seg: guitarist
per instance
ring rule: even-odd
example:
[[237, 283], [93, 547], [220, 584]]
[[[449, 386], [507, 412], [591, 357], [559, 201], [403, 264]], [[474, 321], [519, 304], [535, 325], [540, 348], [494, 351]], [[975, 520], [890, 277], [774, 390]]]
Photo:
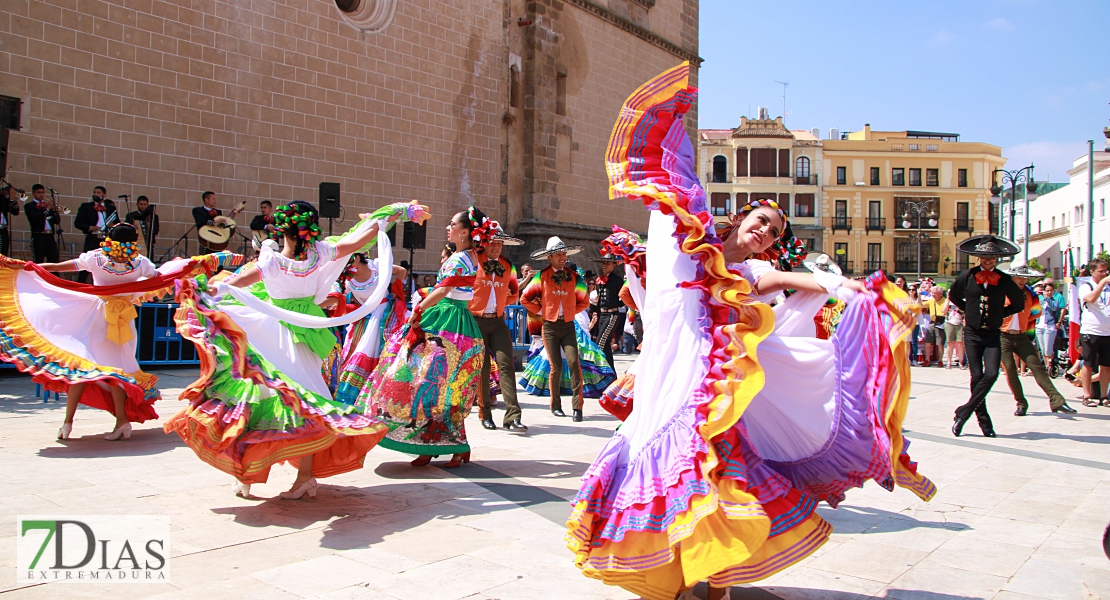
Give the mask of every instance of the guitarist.
[[[223, 212], [215, 207], [217, 200], [215, 192], [209, 191], [205, 191], [202, 195], [203, 206], [192, 208], [192, 214], [195, 225], [198, 231], [198, 242], [200, 250], [199, 254], [203, 255], [211, 253], [217, 250], [208, 247], [205, 241], [200, 235], [200, 228], [206, 226], [214, 226], [216, 217], [221, 216]], [[239, 208], [231, 212], [231, 218], [234, 218], [239, 211]]]

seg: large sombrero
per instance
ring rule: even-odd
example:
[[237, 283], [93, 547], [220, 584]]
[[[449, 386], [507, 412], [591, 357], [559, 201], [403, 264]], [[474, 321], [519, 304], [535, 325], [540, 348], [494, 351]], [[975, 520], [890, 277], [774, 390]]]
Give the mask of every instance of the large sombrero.
[[523, 240], [506, 235], [503, 230], [499, 229], [490, 241], [499, 241], [508, 246], [514, 246], [525, 245]]
[[982, 235], [968, 238], [956, 246], [958, 251], [972, 256], [981, 257], [1001, 257], [1012, 256], [1018, 253], [1020, 250], [1016, 245], [1004, 239], [991, 235]]
[[595, 259], [595, 262], [604, 263], [618, 263], [622, 262], [622, 259], [615, 255], [611, 254], [602, 254], [599, 258]]
[[567, 256], [579, 253], [584, 247], [580, 245], [568, 246], [557, 236], [552, 236], [548, 241], [546, 247], [543, 249], [535, 251], [530, 255], [530, 260], [537, 260], [542, 259], [559, 252], [566, 252]]
[[819, 271], [817, 270], [833, 273], [840, 276], [842, 273], [839, 265], [826, 254], [822, 253], [816, 253], [808, 256], [803, 262], [804, 266], [812, 272]]
[[1028, 278], [1033, 277], [1040, 277], [1045, 274], [1029, 267], [1025, 260], [1019, 259], [1014, 261], [1006, 268], [1000, 268], [1001, 271], [1011, 276], [1024, 277]]

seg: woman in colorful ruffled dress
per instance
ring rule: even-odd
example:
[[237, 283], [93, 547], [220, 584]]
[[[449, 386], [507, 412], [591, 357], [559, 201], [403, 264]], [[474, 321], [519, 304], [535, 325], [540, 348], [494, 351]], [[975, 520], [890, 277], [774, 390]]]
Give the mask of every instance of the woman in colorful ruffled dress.
[[378, 236], [379, 226], [398, 218], [421, 219], [425, 211], [419, 204], [395, 204], [368, 215], [346, 235], [321, 241], [316, 208], [305, 202], [294, 202], [275, 211], [276, 234], [285, 238], [280, 254], [272, 245], [264, 246], [255, 264], [213, 287], [192, 279], [179, 284], [177, 298], [181, 306], [176, 318], [180, 333], [195, 343], [201, 356], [201, 376], [180, 395], [189, 405], [163, 425], [167, 432], [176, 431], [201, 459], [236, 478], [235, 493], [247, 498], [252, 483], [265, 483], [273, 463], [288, 461], [299, 469], [295, 482], [281, 497], [294, 500], [306, 494], [315, 497], [318, 479], [362, 468], [366, 453], [386, 434], [386, 427], [370, 414], [366, 405], [338, 402], [330, 392], [322, 368], [336, 341], [331, 329], [369, 316], [385, 296], [389, 279], [379, 279], [364, 306], [345, 316], [328, 319], [320, 307], [352, 253], [361, 251], [377, 237], [379, 272], [392, 272], [392, 258], [387, 236]]
[[[408, 272], [404, 267], [393, 266], [389, 294], [371, 314], [347, 327], [341, 354], [336, 399], [347, 404], [361, 403], [368, 404], [372, 396], [372, 388], [369, 384], [369, 380], [379, 361], [382, 347], [400, 328], [407, 317], [402, 281]], [[333, 297], [337, 291], [342, 297], [342, 304], [352, 308], [362, 306], [372, 295], [379, 276], [375, 262], [368, 260], [364, 253], [355, 253], [351, 258], [347, 267], [333, 288]]]
[[[600, 398], [604, 392], [617, 378], [600, 347], [592, 340], [589, 334], [590, 314], [588, 309], [575, 315], [575, 332], [579, 350], [579, 356], [583, 377], [583, 396], [589, 398]], [[525, 361], [525, 368], [518, 382], [530, 393], [537, 396], [550, 396], [549, 380], [551, 367], [540, 333], [542, 320], [529, 312], [528, 319], [529, 334], [534, 338]], [[562, 393], [571, 397], [572, 393], [569, 365], [564, 355], [561, 388]], [[584, 273], [579, 269], [580, 276], [585, 277]]]
[[476, 400], [485, 347], [478, 325], [468, 308], [477, 272], [478, 260], [476, 250], [492, 239], [500, 226], [472, 205], [468, 210], [454, 215], [446, 229], [448, 241], [455, 244], [455, 251], [442, 264], [435, 287], [413, 310], [408, 322], [388, 343], [371, 381], [375, 394], [375, 413], [388, 425], [389, 433], [381, 442], [381, 446], [419, 456], [410, 463], [414, 466], [428, 465], [434, 456], [452, 454], [452, 459], [443, 466], [451, 469], [470, 461], [470, 447], [466, 438], [465, 420]]
[[[909, 395], [909, 369], [903, 345], [911, 324], [907, 298], [880, 276], [861, 284], [830, 274], [779, 273], [771, 264], [775, 242], [787, 248], [785, 215], [771, 202], [746, 207], [723, 240], [707, 225], [714, 223], [694, 170], [694, 152], [682, 120], [695, 98], [687, 64], [670, 70], [642, 87], [625, 102], [606, 155], [612, 195], [641, 200], [649, 209], [644, 346], [634, 386], [634, 409], [585, 474], [568, 523], [568, 543], [583, 573], [654, 600], [670, 600], [708, 579], [710, 600], [726, 599], [729, 586], [761, 580], [807, 557], [828, 539], [832, 527], [814, 512], [821, 499], [835, 507], [847, 491], [871, 479], [890, 490], [897, 484], [928, 500], [936, 490], [909, 459], [901, 430]], [[832, 340], [817, 340], [813, 316], [831, 294], [844, 299], [847, 307]], [[776, 297], [788, 287], [797, 291], [773, 309], [760, 299]]]
[[[57, 439], [70, 439], [78, 403], [107, 411], [116, 417], [114, 429], [104, 437], [111, 440], [130, 438], [133, 423], [158, 418], [153, 405], [160, 397], [156, 376], [141, 371], [136, 360], [137, 333], [134, 323], [137, 313], [133, 305], [171, 289], [175, 278], [189, 275], [201, 268], [215, 269], [221, 262], [228, 263], [229, 254], [223, 253], [202, 259], [176, 259], [158, 269], [139, 252], [136, 229], [129, 225], [118, 225], [110, 230], [100, 249], [82, 253], [77, 259], [60, 263], [34, 264], [0, 257], [4, 269], [0, 269], [0, 359], [13, 364], [48, 390], [67, 394], [66, 412]], [[93, 286], [56, 278], [51, 272], [87, 271], [92, 273]]]

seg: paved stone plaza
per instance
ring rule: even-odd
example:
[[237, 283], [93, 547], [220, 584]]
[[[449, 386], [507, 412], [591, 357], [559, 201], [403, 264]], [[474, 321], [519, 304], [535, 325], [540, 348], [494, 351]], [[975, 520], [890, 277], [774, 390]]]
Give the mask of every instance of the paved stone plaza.
[[[411, 457], [380, 448], [370, 452], [364, 470], [323, 480], [316, 500], [272, 500], [292, 482], [295, 472], [288, 466], [274, 468], [269, 484], [253, 486], [254, 501], [232, 496], [232, 479], [203, 463], [174, 436], [163, 434], [159, 422], [140, 425], [128, 442], [105, 442], [112, 420], [106, 412], [80, 409], [71, 441], [54, 441], [63, 413], [61, 403], [37, 400], [30, 379], [4, 370], [0, 383], [0, 587], [4, 600], [88, 597], [138, 598], [381, 599], [419, 600], [561, 598], [632, 598], [631, 594], [580, 576], [564, 546], [562, 524], [580, 475], [616, 427], [616, 421], [587, 399], [584, 423], [551, 417], [545, 399], [521, 395], [528, 436], [483, 430], [473, 414], [467, 423], [476, 462], [453, 471], [408, 466]], [[904, 489], [889, 493], [872, 484], [850, 493], [840, 509], [818, 509], [837, 531], [817, 555], [753, 588], [734, 589], [733, 598], [926, 599], [1110, 599], [1110, 563], [1101, 551], [1101, 537], [1110, 517], [1110, 409], [1082, 408], [1074, 417], [1056, 417], [1031, 379], [1022, 378], [1033, 407], [1029, 417], [1017, 418], [1003, 379], [989, 398], [999, 438], [981, 439], [973, 421], [958, 441], [949, 432], [952, 409], [967, 398], [967, 371], [914, 368], [914, 398], [906, 424], [912, 455], [940, 490], [932, 502], [924, 503]], [[15, 515], [169, 514], [172, 526], [171, 584], [15, 584]], [[164, 418], [179, 409], [178, 392], [192, 380], [192, 370], [159, 371], [164, 399], [157, 406]], [[1059, 380], [1066, 397], [1075, 397], [1075, 389]]]

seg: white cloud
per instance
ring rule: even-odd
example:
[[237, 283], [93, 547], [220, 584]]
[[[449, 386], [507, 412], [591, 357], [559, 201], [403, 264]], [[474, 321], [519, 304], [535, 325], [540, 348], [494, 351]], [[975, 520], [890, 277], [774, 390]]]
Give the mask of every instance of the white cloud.
[[945, 45], [955, 40], [956, 35], [946, 30], [940, 30], [930, 39], [929, 44], [934, 45]]
[[1072, 166], [1073, 161], [1087, 152], [1087, 145], [1085, 141], [1073, 142], [1037, 141], [1006, 147], [1003, 151], [1003, 156], [1007, 158], [1006, 169], [1022, 168], [1030, 164], [1035, 164], [1034, 174], [1037, 180], [1041, 181], [1048, 179], [1054, 182], [1068, 182], [1067, 172]]
[[1006, 17], [999, 17], [989, 21], [984, 24], [985, 28], [1003, 31], [1013, 30], [1014, 26]]

